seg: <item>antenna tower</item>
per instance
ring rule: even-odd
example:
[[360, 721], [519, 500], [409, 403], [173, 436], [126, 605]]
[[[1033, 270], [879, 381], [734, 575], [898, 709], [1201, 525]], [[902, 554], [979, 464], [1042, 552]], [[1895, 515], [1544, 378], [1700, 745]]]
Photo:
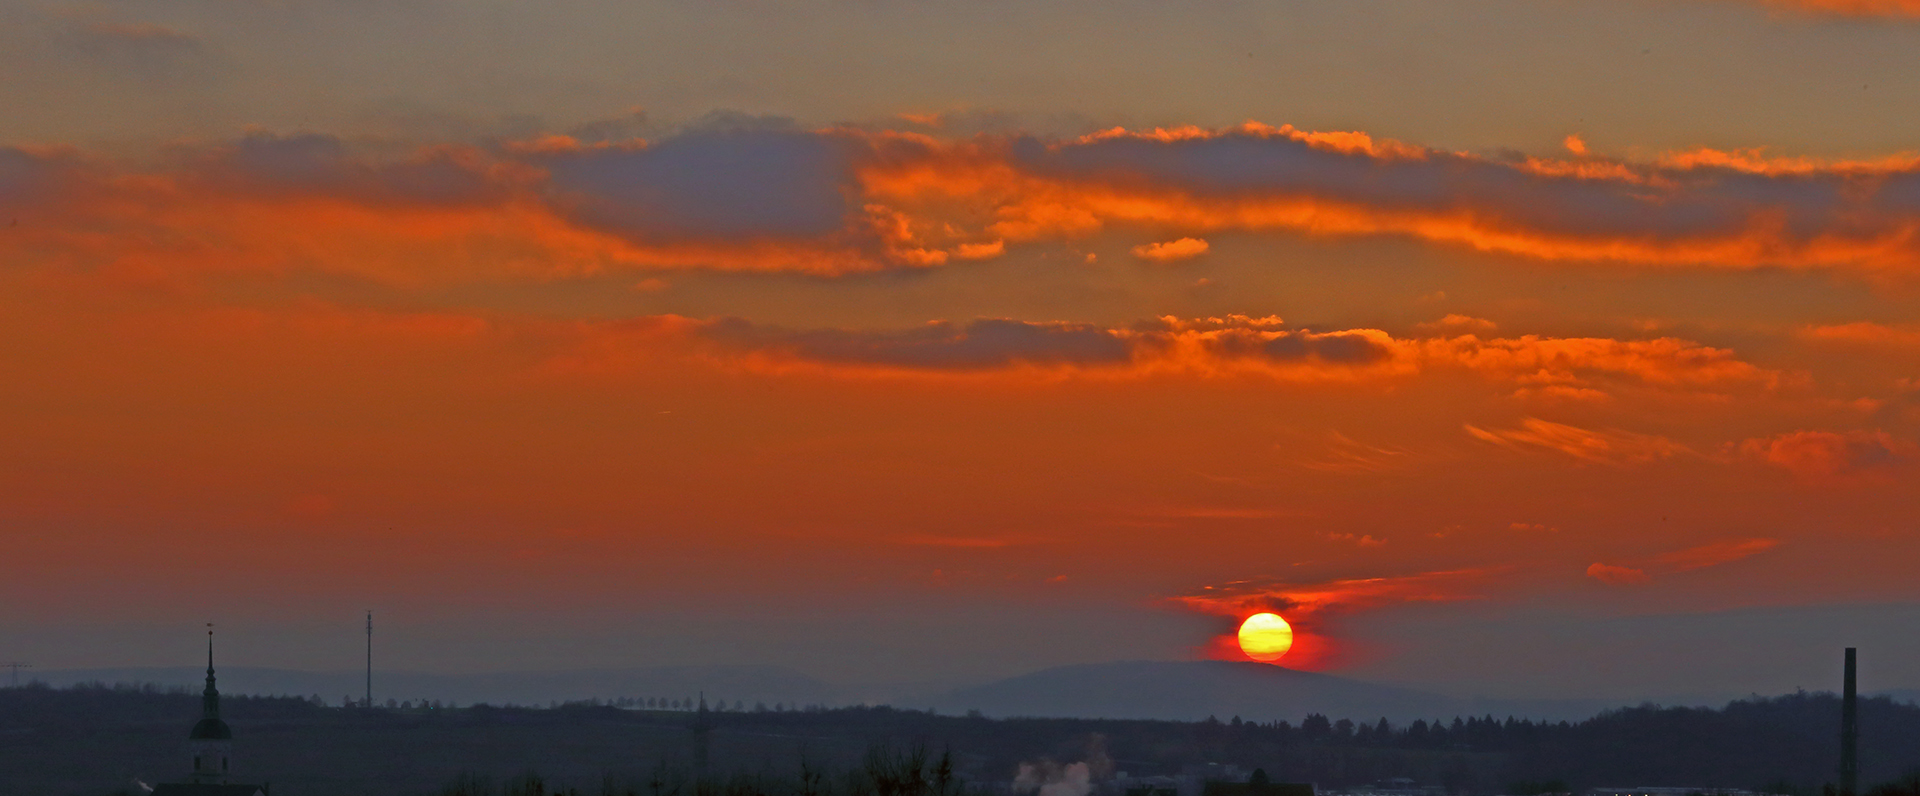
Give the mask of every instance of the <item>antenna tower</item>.
[[366, 687], [364, 707], [371, 708], [373, 704], [371, 693], [371, 671], [373, 626], [372, 613], [369, 609], [366, 619], [367, 651], [366, 649]]
[[11, 671], [11, 687], [19, 687], [19, 669], [24, 668], [32, 668], [31, 663], [12, 661], [0, 662], [0, 666], [8, 667]]

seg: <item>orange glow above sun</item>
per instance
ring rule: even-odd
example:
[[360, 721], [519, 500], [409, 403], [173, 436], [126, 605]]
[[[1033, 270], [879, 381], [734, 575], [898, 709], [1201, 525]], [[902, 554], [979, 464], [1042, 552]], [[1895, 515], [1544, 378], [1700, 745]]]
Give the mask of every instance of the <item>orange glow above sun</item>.
[[1283, 657], [1293, 646], [1294, 635], [1291, 626], [1278, 614], [1263, 612], [1248, 617], [1239, 628], [1238, 639], [1241, 649], [1249, 659], [1271, 663]]

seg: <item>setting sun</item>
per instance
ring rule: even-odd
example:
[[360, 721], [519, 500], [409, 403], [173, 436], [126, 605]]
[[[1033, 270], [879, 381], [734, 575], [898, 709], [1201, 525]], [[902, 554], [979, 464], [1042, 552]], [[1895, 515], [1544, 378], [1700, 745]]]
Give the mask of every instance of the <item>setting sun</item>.
[[1278, 614], [1263, 612], [1248, 617], [1242, 624], [1238, 632], [1238, 640], [1242, 651], [1251, 659], [1263, 662], [1275, 662], [1284, 656], [1293, 645], [1293, 632], [1291, 626]]

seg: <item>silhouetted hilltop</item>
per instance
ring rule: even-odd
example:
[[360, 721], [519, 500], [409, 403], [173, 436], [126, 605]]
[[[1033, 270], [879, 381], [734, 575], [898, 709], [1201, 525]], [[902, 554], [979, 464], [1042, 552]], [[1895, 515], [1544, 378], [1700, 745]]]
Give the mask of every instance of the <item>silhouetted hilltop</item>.
[[[703, 690], [712, 698], [733, 701], [799, 704], [841, 704], [853, 700], [845, 690], [784, 667], [761, 665], [702, 665], [461, 674], [444, 674], [383, 670], [376, 673], [376, 689], [382, 700], [435, 700], [465, 705], [475, 703], [539, 705], [577, 700], [627, 698], [664, 700], [693, 699]], [[344, 697], [359, 700], [364, 693], [364, 674], [358, 670], [310, 671], [271, 668], [222, 666], [219, 671], [222, 692], [234, 694], [315, 696], [337, 707]], [[85, 683], [141, 682], [198, 689], [205, 675], [202, 667], [131, 667], [127, 668], [38, 671], [35, 679], [57, 687]]]
[[1310, 713], [1397, 721], [1489, 713], [1553, 720], [1584, 718], [1623, 703], [1609, 700], [1526, 700], [1458, 699], [1415, 690], [1258, 663], [1218, 661], [1133, 661], [1063, 666], [914, 701], [949, 711], [977, 710], [994, 717], [1063, 717], [1160, 719], [1186, 721], [1237, 715], [1250, 719], [1303, 716]]
[[1432, 717], [1459, 709], [1456, 701], [1432, 694], [1263, 664], [1221, 661], [1134, 661], [1057, 667], [985, 685], [960, 689], [935, 699], [932, 703], [944, 710], [977, 710], [994, 717], [1054, 717], [1201, 720], [1209, 716], [1298, 717], [1313, 713], [1368, 717]]

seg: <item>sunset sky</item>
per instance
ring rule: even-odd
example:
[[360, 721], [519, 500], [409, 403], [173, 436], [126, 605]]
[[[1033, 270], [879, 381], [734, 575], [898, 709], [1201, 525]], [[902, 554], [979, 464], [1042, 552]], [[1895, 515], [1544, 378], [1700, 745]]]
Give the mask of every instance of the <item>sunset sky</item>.
[[379, 613], [386, 666], [448, 672], [698, 663], [775, 663], [837, 682], [972, 683], [1071, 662], [1228, 657], [1239, 617], [1274, 609], [1300, 634], [1283, 665], [1469, 695], [1629, 698], [1834, 688], [1841, 646], [1860, 646], [1865, 690], [1920, 685], [1920, 0], [654, 0], [107, 0], [0, 5], [0, 634], [0, 656], [48, 668], [191, 664], [201, 623], [222, 623], [232, 664], [314, 669], [357, 667], [361, 611]]

